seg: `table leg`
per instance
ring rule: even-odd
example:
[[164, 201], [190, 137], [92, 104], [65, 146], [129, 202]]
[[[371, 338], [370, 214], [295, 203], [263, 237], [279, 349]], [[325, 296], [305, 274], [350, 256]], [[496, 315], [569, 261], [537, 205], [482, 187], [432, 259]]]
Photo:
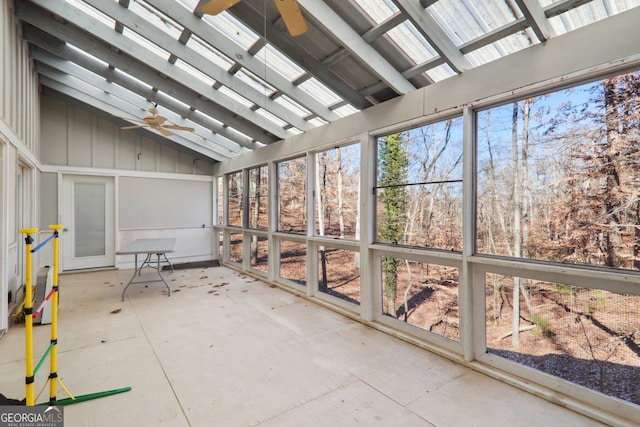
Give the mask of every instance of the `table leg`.
[[[166, 255], [166, 253], [165, 253], [160, 254], [164, 257], [165, 261], [169, 264], [171, 272], [171, 273], [175, 272], [173, 270], [173, 266], [171, 262], [168, 259]], [[160, 255], [159, 253], [158, 255]]]
[[[164, 278], [161, 273], [160, 264], [160, 253], [158, 253], [157, 256], [157, 270], [158, 274], [164, 283], [167, 288], [168, 292], [168, 293], [169, 298], [171, 294], [171, 290], [168, 284]], [[166, 259], [166, 254], [165, 257]]]
[[[171, 290], [169, 285], [164, 278], [161, 273], [160, 259], [161, 255], [166, 258], [166, 254], [162, 253], [156, 253], [157, 257], [157, 265], [155, 268], [152, 264], [153, 261], [152, 258], [153, 253], [148, 253], [144, 261], [138, 267], [138, 254], [134, 254], [134, 264], [135, 268], [132, 277], [124, 288], [122, 292], [122, 301], [124, 301], [126, 291], [131, 284], [138, 283], [144, 283], [157, 282], [162, 281], [167, 288], [169, 297], [171, 294]], [[136, 275], [141, 276], [141, 272], [145, 265], [156, 270], [161, 280], [142, 280], [134, 281]]]
[[141, 267], [139, 271], [137, 262], [138, 258], [138, 254], [134, 254], [134, 272], [131, 278], [123, 290], [121, 298], [123, 302], [124, 300], [125, 294], [127, 289], [133, 282], [136, 276], [136, 273], [140, 274], [139, 273], [141, 269]]

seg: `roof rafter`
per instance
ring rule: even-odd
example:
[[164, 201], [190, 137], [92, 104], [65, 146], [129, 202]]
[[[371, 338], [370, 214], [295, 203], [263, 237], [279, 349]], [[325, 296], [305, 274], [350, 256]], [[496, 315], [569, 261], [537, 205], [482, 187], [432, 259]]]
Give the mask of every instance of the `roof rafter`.
[[[246, 2], [242, 1], [231, 8], [227, 11], [235, 16], [256, 33], [262, 37], [268, 39], [268, 42], [294, 61], [299, 66], [342, 97], [358, 109], [365, 109], [374, 105], [356, 90], [338, 78], [331, 70], [329, 66], [316, 59], [298, 47], [291, 37], [281, 31], [269, 22], [265, 22], [256, 10]], [[265, 28], [268, 36], [265, 35]]]
[[230, 142], [221, 145], [233, 151], [237, 151], [236, 145], [250, 149], [254, 149], [262, 146], [245, 135], [219, 123], [206, 115], [190, 109], [185, 110], [184, 105], [171, 97], [153, 89], [150, 85], [146, 84], [124, 72], [111, 66], [105, 67], [104, 63], [92, 56], [77, 49], [72, 48], [64, 43], [49, 36], [45, 33], [29, 25], [25, 25], [23, 33], [25, 38], [33, 44], [43, 49], [32, 49], [32, 56], [37, 60], [46, 55], [64, 60], [75, 64], [105, 78], [108, 81], [116, 83], [135, 93], [174, 111], [182, 116], [202, 125], [213, 131], [210, 139], [217, 142], [217, 134], [223, 137]]
[[100, 0], [83, 0], [103, 13], [111, 17], [150, 41], [161, 46], [171, 54], [192, 66], [246, 99], [267, 110], [272, 114], [302, 130], [309, 130], [314, 127], [279, 104], [271, 100], [262, 93], [256, 90], [243, 81], [238, 79], [216, 64], [188, 48], [184, 44], [158, 29], [150, 23], [140, 19], [135, 15], [115, 2]]
[[[91, 72], [87, 69], [72, 62], [64, 60], [43, 50], [37, 49], [32, 52], [32, 56], [36, 61], [36, 68], [40, 73], [58, 81], [65, 82], [57, 74], [51, 73], [49, 69], [71, 76], [92, 86], [114, 95], [134, 105], [137, 110], [148, 111], [141, 108], [147, 101], [163, 106], [171, 103], [168, 96], [160, 93], [153, 93], [152, 89], [133, 91], [129, 90], [130, 83], [125, 86], [121, 83], [128, 83], [122, 73], [112, 69], [111, 74], [114, 78], [108, 81], [100, 76]], [[174, 101], [170, 108], [162, 113], [171, 123], [195, 128], [193, 135], [198, 135], [193, 141], [227, 158], [246, 151], [235, 143], [224, 139], [219, 135], [211, 135], [209, 128], [201, 125], [193, 113], [188, 107], [182, 107], [180, 114], [174, 112], [178, 104]], [[191, 139], [189, 134], [184, 134], [185, 139]]]
[[309, 110], [317, 116], [329, 121], [333, 121], [339, 118], [337, 114], [310, 95], [287, 80], [277, 71], [262, 62], [253, 56], [255, 52], [249, 52], [245, 55], [238, 55], [242, 48], [214, 27], [204, 22], [194, 14], [178, 4], [173, 0], [147, 0], [147, 2], [163, 13], [171, 16], [179, 24], [189, 29], [201, 39], [210, 44], [215, 45], [217, 50], [238, 64], [266, 81], [277, 90]]
[[521, 10], [540, 42], [544, 42], [554, 35], [554, 32], [546, 16], [544, 11], [540, 6], [537, 0], [515, 0], [516, 3]]
[[472, 68], [471, 64], [464, 56], [442, 29], [435, 19], [418, 2], [407, 0], [394, 0], [394, 2], [414, 24], [431, 45], [456, 73], [460, 73]]
[[[84, 21], [84, 26], [91, 27], [93, 31], [101, 32], [99, 39], [94, 38], [95, 33], [89, 34], [74, 26], [62, 24], [46, 15], [42, 9], [30, 6], [25, 2], [18, 2], [16, 13], [22, 20], [38, 26], [61, 40], [67, 40], [72, 44], [106, 62], [146, 81], [155, 87], [196, 108], [262, 143], [270, 143], [291, 135], [283, 129], [279, 128], [249, 109], [238, 104], [196, 78], [155, 55], [151, 55], [141, 47], [123, 37], [85, 14], [62, 4], [40, 0], [35, 1], [55, 8], [51, 12], [60, 14], [67, 19], [73, 18], [72, 22]], [[118, 53], [111, 48], [116, 46]]]
[[324, 3], [315, 1], [305, 0], [298, 0], [298, 4], [311, 13], [320, 25], [330, 25], [331, 30], [337, 41], [349, 51], [353, 57], [357, 58], [392, 89], [399, 94], [404, 94], [412, 91], [416, 89], [414, 85], [410, 82], [397, 70], [380, 54], [345, 22], [342, 18]]
[[[100, 89], [84, 83], [70, 76], [52, 69], [44, 69], [41, 67], [39, 71], [42, 73], [40, 78], [43, 85], [56, 91], [67, 95], [87, 104], [100, 108], [102, 111], [111, 115], [111, 121], [119, 116], [124, 112], [129, 115], [136, 116], [141, 118], [143, 110], [138, 108], [133, 108], [124, 101], [120, 100], [116, 97]], [[176, 133], [167, 138], [190, 150], [199, 154], [218, 161], [228, 158], [194, 141], [195, 138], [191, 135], [180, 135]]]

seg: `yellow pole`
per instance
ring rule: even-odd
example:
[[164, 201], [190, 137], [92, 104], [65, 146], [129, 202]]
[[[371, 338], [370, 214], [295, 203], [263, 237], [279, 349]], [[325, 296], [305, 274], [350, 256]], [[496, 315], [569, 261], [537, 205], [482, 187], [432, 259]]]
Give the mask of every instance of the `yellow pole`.
[[34, 406], [34, 385], [33, 362], [33, 320], [32, 316], [33, 312], [32, 299], [33, 301], [32, 290], [32, 258], [31, 247], [34, 239], [30, 235], [38, 232], [38, 228], [25, 228], [18, 231], [22, 234], [26, 234], [25, 241], [26, 246], [25, 251], [26, 274], [25, 281], [25, 302], [24, 306], [25, 320], [26, 363], [26, 375], [25, 379], [26, 389], [26, 406]]
[[49, 405], [55, 405], [56, 401], [57, 379], [57, 337], [58, 315], [58, 304], [59, 300], [58, 285], [58, 275], [59, 271], [58, 267], [59, 253], [59, 230], [63, 229], [63, 226], [59, 224], [49, 225], [49, 229], [54, 230], [53, 255], [53, 280], [52, 287], [53, 293], [51, 305], [52, 312], [51, 325], [51, 339], [52, 349], [50, 355], [50, 373], [49, 377], [50, 395]]

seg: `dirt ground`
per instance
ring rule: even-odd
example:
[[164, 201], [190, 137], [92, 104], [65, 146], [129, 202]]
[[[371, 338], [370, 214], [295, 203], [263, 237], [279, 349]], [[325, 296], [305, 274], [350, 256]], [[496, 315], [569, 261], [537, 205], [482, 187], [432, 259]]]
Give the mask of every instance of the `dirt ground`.
[[[488, 274], [486, 280], [486, 340], [488, 352], [614, 397], [640, 405], [640, 297], [536, 281], [521, 282], [520, 319], [517, 347], [513, 341], [513, 298], [514, 278]], [[386, 298], [383, 292], [383, 313], [398, 320], [453, 340], [459, 340], [458, 284], [457, 269], [402, 261], [399, 265], [396, 295], [395, 300]], [[357, 305], [360, 301], [360, 273], [355, 253], [343, 250], [327, 249], [324, 260], [319, 256], [319, 269], [318, 285], [320, 291]], [[282, 247], [280, 276], [306, 286], [306, 255], [304, 245], [284, 242]], [[252, 262], [253, 267], [266, 271], [268, 254], [262, 245], [257, 256]], [[231, 256], [241, 261], [241, 253], [235, 253]], [[239, 245], [233, 247], [232, 252], [239, 252]]]
[[[640, 301], [640, 297], [542, 282], [523, 282], [521, 295], [520, 307], [519, 344], [515, 347], [513, 341], [513, 278], [488, 274], [486, 281], [486, 312], [487, 351], [512, 361], [570, 381], [596, 391], [640, 405]], [[458, 284], [456, 268], [410, 263], [411, 276], [404, 263], [399, 271], [394, 313], [386, 302], [381, 309], [388, 316], [453, 340], [459, 340]], [[353, 269], [352, 257], [344, 258], [344, 251], [327, 250], [327, 285], [324, 289], [320, 280], [320, 290], [355, 304], [359, 304], [360, 288], [359, 271]], [[284, 266], [285, 274], [297, 275], [305, 265], [303, 257], [295, 261], [290, 258]]]

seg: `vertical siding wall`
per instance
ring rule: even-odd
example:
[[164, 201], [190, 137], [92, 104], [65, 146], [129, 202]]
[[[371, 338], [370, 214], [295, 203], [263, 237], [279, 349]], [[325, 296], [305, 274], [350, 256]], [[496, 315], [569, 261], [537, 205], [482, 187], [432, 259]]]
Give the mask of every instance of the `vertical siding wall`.
[[[39, 143], [39, 89], [37, 76], [29, 59], [27, 44], [22, 38], [19, 26], [14, 16], [10, 1], [1, 1], [0, 6], [0, 187], [0, 333], [8, 327], [7, 320], [9, 308], [8, 293], [12, 292], [14, 302], [19, 297], [15, 293], [21, 285], [19, 275], [18, 254], [21, 249], [20, 238], [17, 228], [20, 222], [16, 215], [16, 177], [19, 167], [32, 172], [37, 162]], [[27, 200], [22, 204], [33, 207], [24, 213], [27, 217], [25, 221], [35, 221], [35, 208], [33, 200]], [[28, 179], [24, 182], [29, 184], [25, 191], [33, 196], [36, 192], [35, 179]], [[25, 172], [32, 178], [33, 174]]]
[[43, 137], [41, 156], [41, 163], [48, 165], [65, 166], [81, 168], [110, 169], [151, 172], [211, 175], [211, 166], [190, 156], [129, 131], [122, 131], [119, 127], [79, 109], [55, 99], [43, 95], [41, 105]]
[[[41, 177], [41, 219], [64, 218], [63, 212], [57, 212], [65, 205], [60, 201], [65, 197], [60, 186], [62, 174], [70, 174], [114, 177], [116, 204], [116, 249], [138, 238], [177, 237], [177, 251], [170, 256], [174, 263], [209, 260], [213, 257], [212, 214], [212, 165], [130, 131], [123, 131], [117, 126], [66, 103], [44, 95], [41, 100], [41, 116], [43, 137], [40, 162], [44, 171]], [[117, 256], [116, 267], [129, 268], [133, 266], [133, 256]]]

